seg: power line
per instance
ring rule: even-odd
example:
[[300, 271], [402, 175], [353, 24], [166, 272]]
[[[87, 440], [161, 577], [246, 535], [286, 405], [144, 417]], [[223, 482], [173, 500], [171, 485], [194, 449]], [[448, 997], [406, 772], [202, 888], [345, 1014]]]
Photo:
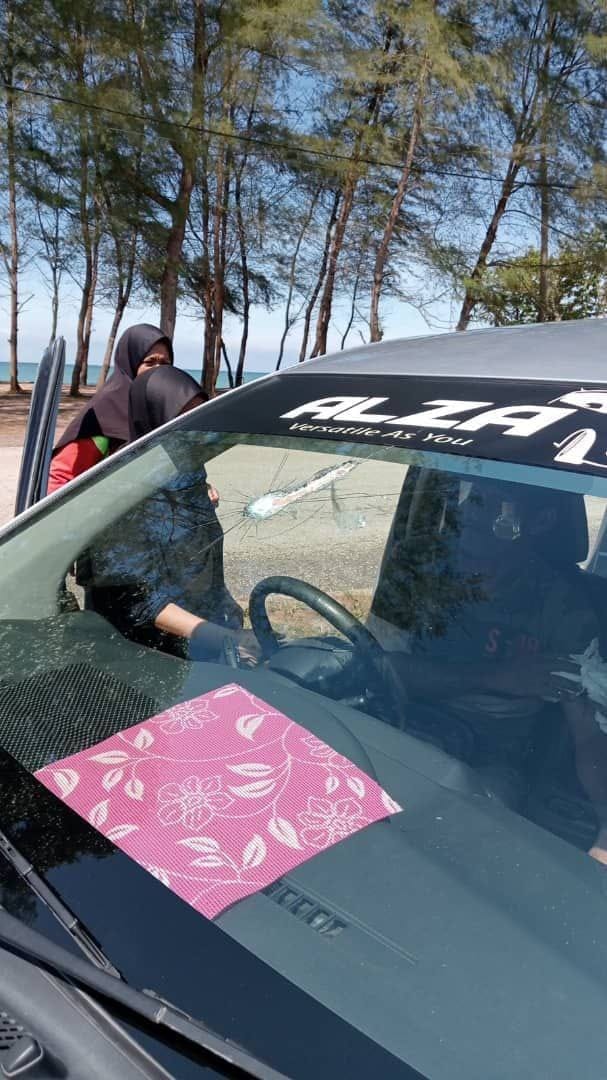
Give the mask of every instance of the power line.
[[[6, 90], [70, 106], [91, 112], [99, 112], [146, 123], [162, 128], [172, 128], [215, 138], [227, 139], [265, 148], [312, 156], [324, 159], [402, 171], [402, 163], [367, 157], [352, 158], [348, 155], [311, 146], [236, 132], [229, 132], [210, 127], [154, 117], [144, 113], [134, 112], [92, 102], [85, 102], [74, 98], [9, 83], [3, 81], [2, 86]], [[418, 167], [413, 170], [422, 175], [428, 175], [451, 179], [464, 179], [501, 184], [505, 178], [489, 174], [482, 174], [432, 168], [423, 170]], [[517, 181], [515, 187], [546, 188], [572, 192], [578, 185], [528, 179]]]

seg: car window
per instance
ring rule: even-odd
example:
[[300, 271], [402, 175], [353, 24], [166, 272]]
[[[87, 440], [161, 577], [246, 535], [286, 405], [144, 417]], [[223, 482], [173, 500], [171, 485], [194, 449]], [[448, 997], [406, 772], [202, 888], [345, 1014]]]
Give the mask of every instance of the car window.
[[[568, 987], [589, 1016], [596, 1005], [595, 966], [606, 953], [602, 860], [607, 861], [607, 693], [604, 578], [594, 569], [607, 500], [606, 481], [553, 470], [426, 452], [305, 439], [200, 431], [194, 417], [117, 460], [5, 534], [0, 565], [0, 745], [33, 772], [172, 707], [235, 682], [303, 726], [327, 769], [322, 825], [281, 824], [283, 842], [297, 846], [326, 829], [328, 817], [357, 807], [357, 783], [342, 791], [328, 759], [355, 764], [405, 810], [318, 855], [311, 849], [295, 873], [219, 913], [219, 926], [332, 1010], [428, 1075], [450, 1076], [431, 1039], [426, 1006], [416, 1011], [416, 1032], [403, 1031], [399, 1002], [405, 977], [420, 965], [429, 1010], [436, 1009], [453, 1045], [467, 1032], [458, 1075], [482, 1075], [487, 1046], [473, 1040], [474, 1017], [482, 1005], [485, 1029], [506, 1054], [520, 1018], [496, 1005], [503, 983], [514, 998], [523, 964]], [[538, 1040], [521, 1075], [549, 1075], [551, 1006], [539, 996]], [[176, 607], [216, 630], [197, 652], [197, 634], [170, 630], [165, 612]], [[472, 1007], [463, 957], [487, 995]], [[334, 935], [331, 947], [311, 932], [322, 925]], [[350, 973], [373, 972], [369, 990]], [[471, 926], [482, 938], [482, 949], [470, 949]], [[572, 919], [584, 943], [569, 946]]]

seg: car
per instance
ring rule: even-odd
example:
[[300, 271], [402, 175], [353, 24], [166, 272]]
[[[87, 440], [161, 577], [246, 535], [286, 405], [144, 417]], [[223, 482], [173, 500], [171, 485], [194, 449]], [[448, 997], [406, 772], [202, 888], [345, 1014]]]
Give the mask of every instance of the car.
[[[604, 547], [607, 493], [607, 322], [598, 319], [430, 336], [370, 345], [304, 363], [221, 395], [138, 441], [23, 512], [0, 533], [0, 750], [0, 1061], [58, 1062], [73, 1076], [204, 1075], [521, 1080], [603, 1078], [607, 1053], [607, 658]], [[149, 631], [159, 580], [166, 601], [195, 603], [202, 556], [212, 549], [221, 554], [221, 579], [245, 620], [207, 654]], [[217, 508], [191, 518], [191, 492], [209, 481], [220, 495]], [[2, 1042], [2, 1016], [14, 1023], [12, 1043]]]

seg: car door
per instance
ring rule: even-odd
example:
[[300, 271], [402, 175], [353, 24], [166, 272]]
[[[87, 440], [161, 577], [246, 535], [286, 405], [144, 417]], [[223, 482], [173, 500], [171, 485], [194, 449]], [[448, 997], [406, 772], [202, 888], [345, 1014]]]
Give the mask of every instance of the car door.
[[33, 390], [24, 442], [16, 495], [15, 514], [19, 514], [38, 501], [46, 494], [49, 470], [65, 366], [65, 339], [59, 336], [45, 351], [41, 360]]

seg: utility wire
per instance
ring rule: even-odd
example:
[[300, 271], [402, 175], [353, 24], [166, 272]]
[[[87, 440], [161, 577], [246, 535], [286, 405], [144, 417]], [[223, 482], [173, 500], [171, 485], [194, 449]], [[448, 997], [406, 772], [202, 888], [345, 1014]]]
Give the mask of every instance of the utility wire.
[[[94, 102], [85, 102], [74, 98], [9, 83], [3, 80], [1, 84], [5, 90], [93, 112], [99, 112], [151, 124], [160, 128], [172, 128], [215, 138], [226, 139], [272, 149], [349, 163], [353, 165], [361, 164], [375, 167], [402, 171], [402, 163], [367, 157], [354, 158], [349, 155], [306, 145], [241, 133], [226, 131], [210, 127], [154, 117], [147, 114], [124, 110]], [[423, 175], [430, 175], [451, 179], [466, 179], [501, 184], [504, 178], [493, 175], [434, 168], [424, 169], [417, 167], [414, 171]], [[546, 182], [534, 179], [516, 180], [516, 187], [542, 188], [547, 187], [554, 190], [573, 191], [578, 185], [550, 181]]]

